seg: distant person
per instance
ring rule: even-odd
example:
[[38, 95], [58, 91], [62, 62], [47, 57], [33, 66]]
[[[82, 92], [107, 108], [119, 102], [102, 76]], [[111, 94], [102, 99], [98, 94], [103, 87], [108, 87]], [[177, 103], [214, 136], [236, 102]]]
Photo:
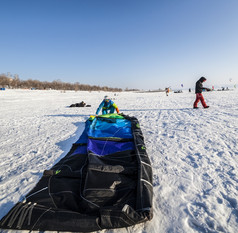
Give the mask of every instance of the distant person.
[[168, 89], [170, 88], [165, 88], [166, 96], [168, 96], [170, 90]]
[[205, 77], [201, 77], [196, 83], [195, 90], [196, 95], [196, 99], [193, 105], [193, 108], [196, 109], [199, 107], [197, 106], [199, 101], [201, 101], [202, 104], [204, 108], [209, 108], [209, 106], [207, 106], [203, 96], [202, 93], [203, 89], [209, 90], [211, 89], [203, 87], [203, 82], [207, 81], [206, 80], [206, 78]]
[[191, 92], [191, 88], [189, 88], [189, 92]]
[[119, 115], [119, 110], [116, 104], [107, 96], [105, 96], [103, 100], [99, 106], [96, 112], [96, 114], [97, 116], [102, 108], [102, 115], [112, 113], [114, 113], [115, 109]]

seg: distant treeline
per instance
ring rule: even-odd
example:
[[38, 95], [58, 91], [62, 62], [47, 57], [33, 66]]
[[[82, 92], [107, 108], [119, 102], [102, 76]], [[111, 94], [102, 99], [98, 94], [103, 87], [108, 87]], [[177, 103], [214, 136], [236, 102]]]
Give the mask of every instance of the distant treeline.
[[17, 77], [10, 77], [10, 78], [3, 74], [1, 75], [0, 76], [0, 87], [6, 88], [17, 89], [17, 88], [24, 89], [32, 89], [45, 90], [49, 89], [58, 90], [65, 90], [86, 91], [107, 91], [120, 92], [123, 90], [120, 88], [113, 88], [105, 86], [102, 87], [94, 85], [81, 84], [77, 82], [72, 84], [73, 83], [67, 83], [60, 80], [55, 80], [51, 82], [34, 80], [31, 79], [27, 80], [21, 80]]

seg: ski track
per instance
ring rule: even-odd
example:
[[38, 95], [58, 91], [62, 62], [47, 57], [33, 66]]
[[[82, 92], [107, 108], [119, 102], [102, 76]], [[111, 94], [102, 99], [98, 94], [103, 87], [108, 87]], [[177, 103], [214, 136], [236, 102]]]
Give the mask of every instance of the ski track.
[[[168, 97], [163, 93], [135, 93], [125, 92], [114, 95], [110, 93], [121, 111], [125, 114], [137, 117], [144, 135], [147, 151], [152, 162], [154, 181], [154, 216], [152, 221], [126, 228], [100, 231], [106, 233], [119, 233], [130, 232], [148, 233], [211, 232], [223, 232], [236, 233], [238, 228], [238, 207], [237, 203], [238, 185], [238, 148], [237, 144], [238, 134], [238, 91], [204, 93], [205, 100], [211, 107], [207, 109], [192, 109], [192, 105], [195, 98], [195, 94], [186, 92], [178, 94], [170, 93]], [[95, 112], [101, 100], [106, 93], [102, 92], [69, 92], [63, 93], [56, 91], [7, 90], [0, 93], [1, 103], [0, 108], [1, 132], [0, 147], [0, 218], [4, 216], [18, 200], [23, 198], [34, 186], [40, 178], [44, 170], [51, 167], [65, 156], [82, 132], [86, 119]], [[89, 108], [67, 108], [70, 104], [83, 101], [93, 106]], [[0, 232], [16, 232], [18, 231], [3, 230]]]

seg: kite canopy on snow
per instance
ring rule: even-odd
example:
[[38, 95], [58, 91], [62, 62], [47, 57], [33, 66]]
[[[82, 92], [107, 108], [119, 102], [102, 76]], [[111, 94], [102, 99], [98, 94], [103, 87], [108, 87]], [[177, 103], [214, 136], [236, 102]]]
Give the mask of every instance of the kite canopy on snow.
[[70, 231], [87, 232], [105, 229], [127, 227], [136, 224], [144, 222], [152, 218], [152, 198], [153, 194], [152, 177], [152, 171], [149, 159], [146, 150], [142, 133], [137, 118], [125, 115], [109, 114], [96, 117], [91, 117], [86, 121], [84, 130], [78, 141], [74, 144], [68, 154], [50, 169], [45, 171], [41, 179], [26, 197], [24, 201], [16, 204], [0, 222], [0, 228], [7, 229]]

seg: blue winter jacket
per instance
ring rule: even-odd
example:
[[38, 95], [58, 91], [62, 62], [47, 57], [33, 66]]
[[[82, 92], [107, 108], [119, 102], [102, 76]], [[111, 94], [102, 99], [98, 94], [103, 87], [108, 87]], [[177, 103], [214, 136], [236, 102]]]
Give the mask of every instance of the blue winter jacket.
[[118, 113], [119, 111], [117, 105], [111, 100], [107, 101], [103, 100], [99, 106], [96, 112], [96, 114], [97, 116], [101, 109], [109, 110], [107, 109], [110, 109], [112, 107], [114, 107], [117, 111]]

